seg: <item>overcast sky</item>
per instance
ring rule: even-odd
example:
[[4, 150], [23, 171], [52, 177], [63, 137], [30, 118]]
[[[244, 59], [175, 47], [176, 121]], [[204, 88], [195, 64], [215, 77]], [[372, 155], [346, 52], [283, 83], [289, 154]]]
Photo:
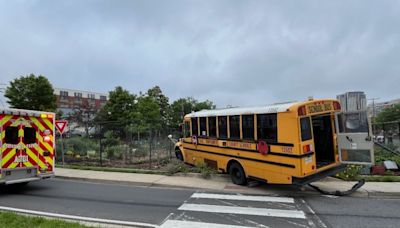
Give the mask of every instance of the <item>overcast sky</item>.
[[171, 101], [178, 98], [191, 96], [200, 100], [208, 99], [215, 102], [217, 107], [259, 105], [285, 101], [302, 100], [310, 96], [317, 98], [329, 98], [346, 91], [362, 90], [366, 92], [368, 98], [380, 97], [382, 101], [400, 97], [400, 1], [319, 1], [248, 1], [220, 0], [178, 1], [110, 0], [20, 1], [0, 0], [0, 83], [7, 83], [16, 77], [32, 73], [47, 76], [55, 88], [59, 87], [104, 92], [112, 91], [118, 84], [136, 94], [158, 84]]

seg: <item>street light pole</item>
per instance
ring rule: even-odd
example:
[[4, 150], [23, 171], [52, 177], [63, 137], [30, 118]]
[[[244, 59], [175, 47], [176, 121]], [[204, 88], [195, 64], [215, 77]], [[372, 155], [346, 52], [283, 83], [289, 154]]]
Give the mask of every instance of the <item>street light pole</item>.
[[372, 100], [372, 122], [371, 120], [372, 124], [372, 132], [374, 133], [372, 133], [374, 136], [375, 132], [375, 100], [379, 100], [381, 98], [371, 98], [367, 100]]

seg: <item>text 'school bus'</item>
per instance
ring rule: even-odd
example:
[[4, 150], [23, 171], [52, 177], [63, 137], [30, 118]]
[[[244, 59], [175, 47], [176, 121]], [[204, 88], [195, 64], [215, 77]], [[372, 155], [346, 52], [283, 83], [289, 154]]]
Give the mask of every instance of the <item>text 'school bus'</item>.
[[345, 168], [345, 164], [373, 164], [373, 144], [366, 112], [341, 113], [339, 101], [331, 99], [315, 100], [311, 99], [307, 101], [249, 108], [234, 108], [214, 110], [204, 110], [185, 115], [183, 125], [183, 137], [176, 145], [175, 151], [177, 158], [191, 164], [196, 165], [204, 163], [220, 172], [229, 173], [234, 184], [246, 184], [248, 178], [278, 184], [306, 184], [341, 171]]
[[43, 112], [27, 110], [11, 109], [0, 109], [0, 128], [1, 132], [0, 139], [0, 149], [0, 184], [6, 184], [27, 183], [36, 180], [53, 177], [54, 175], [54, 169], [55, 137], [54, 126], [55, 117], [54, 113]]

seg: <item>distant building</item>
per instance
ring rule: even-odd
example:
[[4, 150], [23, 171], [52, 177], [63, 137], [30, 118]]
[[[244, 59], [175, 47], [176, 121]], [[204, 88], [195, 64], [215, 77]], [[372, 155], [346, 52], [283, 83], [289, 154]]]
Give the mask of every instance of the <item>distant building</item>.
[[370, 104], [369, 107], [370, 110], [374, 110], [376, 116], [384, 110], [384, 109], [394, 107], [394, 105], [399, 104], [400, 104], [400, 99], [397, 99], [393, 100], [384, 102], [374, 103], [374, 109], [372, 106], [373, 104]]
[[104, 106], [108, 99], [108, 94], [104, 93], [93, 92], [77, 90], [68, 89], [60, 88], [55, 88], [54, 93], [57, 99], [56, 98], [57, 111], [62, 111], [63, 115], [66, 116], [78, 111], [85, 111], [96, 112], [100, 110]]
[[341, 105], [342, 111], [347, 112], [355, 111], [360, 110], [367, 110], [367, 99], [365, 93], [361, 91], [356, 91], [352, 92], [347, 92], [343, 94], [336, 96], [339, 101]]

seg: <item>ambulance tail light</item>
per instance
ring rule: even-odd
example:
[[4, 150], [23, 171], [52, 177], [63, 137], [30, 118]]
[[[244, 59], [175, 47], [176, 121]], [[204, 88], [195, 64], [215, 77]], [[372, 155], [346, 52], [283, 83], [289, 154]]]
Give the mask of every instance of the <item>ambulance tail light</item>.
[[51, 137], [49, 136], [44, 136], [44, 141], [46, 142], [50, 142], [51, 141]]
[[301, 116], [302, 116], [306, 115], [306, 107], [304, 106], [300, 106], [298, 109], [298, 115]]
[[46, 118], [50, 119], [54, 118], [54, 115], [52, 114], [41, 114], [40, 117], [42, 118]]

